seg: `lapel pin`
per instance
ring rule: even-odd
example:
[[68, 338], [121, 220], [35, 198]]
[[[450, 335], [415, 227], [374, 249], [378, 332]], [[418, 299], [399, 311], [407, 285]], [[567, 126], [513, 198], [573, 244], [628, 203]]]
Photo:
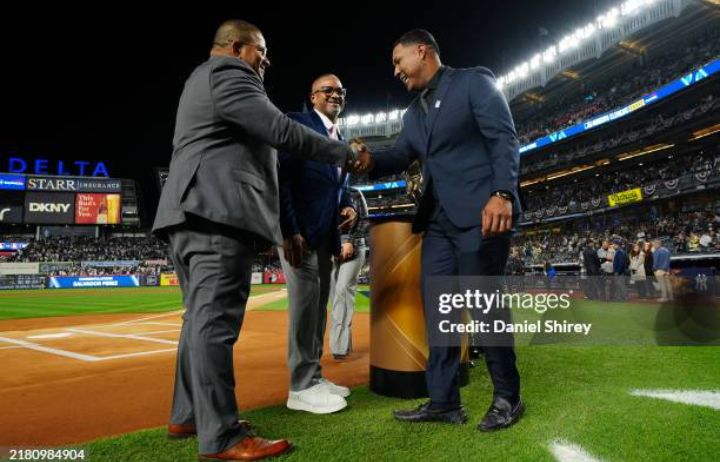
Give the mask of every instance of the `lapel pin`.
[[441, 105], [441, 101], [439, 100], [438, 99], [435, 103], [435, 108], [438, 109], [439, 109]]

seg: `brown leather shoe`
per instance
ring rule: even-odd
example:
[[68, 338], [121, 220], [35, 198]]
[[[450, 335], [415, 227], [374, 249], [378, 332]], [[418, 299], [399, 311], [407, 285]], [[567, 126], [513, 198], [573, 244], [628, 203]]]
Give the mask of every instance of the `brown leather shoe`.
[[[179, 439], [186, 439], [197, 435], [197, 430], [195, 424], [180, 425], [176, 424], [168, 424], [168, 433], [167, 437], [172, 440]], [[248, 433], [252, 432], [252, 426], [250, 422], [246, 420], [239, 420], [238, 423], [245, 428]]]
[[277, 440], [269, 440], [254, 436], [248, 436], [227, 450], [223, 452], [215, 454], [204, 454], [199, 455], [199, 460], [204, 461], [215, 461], [219, 460], [230, 461], [252, 461], [280, 455], [285, 453], [292, 449], [292, 445], [287, 439]]

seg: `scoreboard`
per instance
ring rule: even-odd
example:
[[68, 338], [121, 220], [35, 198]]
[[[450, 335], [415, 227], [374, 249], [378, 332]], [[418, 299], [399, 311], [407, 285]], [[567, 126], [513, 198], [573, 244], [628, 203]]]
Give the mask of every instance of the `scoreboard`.
[[115, 225], [122, 224], [123, 183], [120, 179], [79, 177], [7, 174], [0, 172], [0, 224], [24, 224], [95, 225]]

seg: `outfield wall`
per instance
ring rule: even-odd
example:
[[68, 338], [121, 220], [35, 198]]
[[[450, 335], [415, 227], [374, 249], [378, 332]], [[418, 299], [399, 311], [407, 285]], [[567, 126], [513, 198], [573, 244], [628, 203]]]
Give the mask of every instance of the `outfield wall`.
[[[97, 288], [156, 286], [179, 286], [179, 281], [176, 273], [163, 273], [159, 275], [113, 275], [91, 276], [47, 276], [40, 274], [15, 274], [0, 275], [0, 290], [47, 289]], [[263, 284], [264, 279], [278, 281], [277, 273], [267, 274], [259, 273], [253, 273], [251, 283], [255, 285]]]

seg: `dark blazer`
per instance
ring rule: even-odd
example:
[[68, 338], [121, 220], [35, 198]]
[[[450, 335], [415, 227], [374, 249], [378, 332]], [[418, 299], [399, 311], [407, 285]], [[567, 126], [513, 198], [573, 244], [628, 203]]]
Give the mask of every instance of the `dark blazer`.
[[413, 227], [415, 233], [426, 229], [434, 201], [431, 188], [435, 188], [441, 205], [454, 225], [461, 228], [480, 226], [482, 222], [482, 211], [493, 192], [499, 190], [509, 191], [516, 197], [513, 204], [514, 226], [517, 222], [521, 209], [518, 193], [519, 155], [519, 144], [508, 104], [497, 86], [493, 73], [485, 68], [455, 69], [446, 67], [426, 117], [423, 113], [418, 98], [411, 104], [403, 118], [403, 129], [394, 147], [374, 153], [375, 166], [370, 176], [374, 179], [404, 171], [415, 159], [420, 159], [424, 181], [423, 197]]
[[185, 223], [187, 213], [218, 223], [254, 233], [268, 241], [281, 244], [282, 240], [279, 224], [279, 196], [277, 147], [299, 156], [343, 166], [351, 152], [347, 145], [317, 133], [291, 120], [275, 107], [267, 97], [262, 81], [254, 70], [238, 58], [212, 57], [198, 66], [186, 82], [178, 107], [174, 140], [174, 148], [167, 182], [163, 189], [153, 229], [162, 236], [168, 228]]
[[586, 247], [583, 252], [583, 263], [588, 276], [600, 275], [601, 267], [601, 263], [596, 251], [591, 247]]
[[628, 270], [630, 261], [627, 252], [621, 247], [615, 254], [613, 260], [613, 273], [616, 275], [626, 275]]
[[[320, 245], [331, 242], [333, 247], [329, 250], [336, 255], [340, 253], [340, 235], [338, 229], [340, 222], [339, 209], [349, 206], [353, 206], [348, 189], [348, 174], [343, 170], [342, 176], [338, 177], [338, 171], [336, 166], [325, 163], [298, 158], [285, 151], [279, 151], [280, 170], [279, 174], [280, 188], [280, 223], [283, 237], [289, 237], [296, 234], [301, 234], [311, 248], [316, 248]], [[289, 113], [287, 116], [325, 136], [329, 136], [320, 116], [313, 110], [302, 113]]]

